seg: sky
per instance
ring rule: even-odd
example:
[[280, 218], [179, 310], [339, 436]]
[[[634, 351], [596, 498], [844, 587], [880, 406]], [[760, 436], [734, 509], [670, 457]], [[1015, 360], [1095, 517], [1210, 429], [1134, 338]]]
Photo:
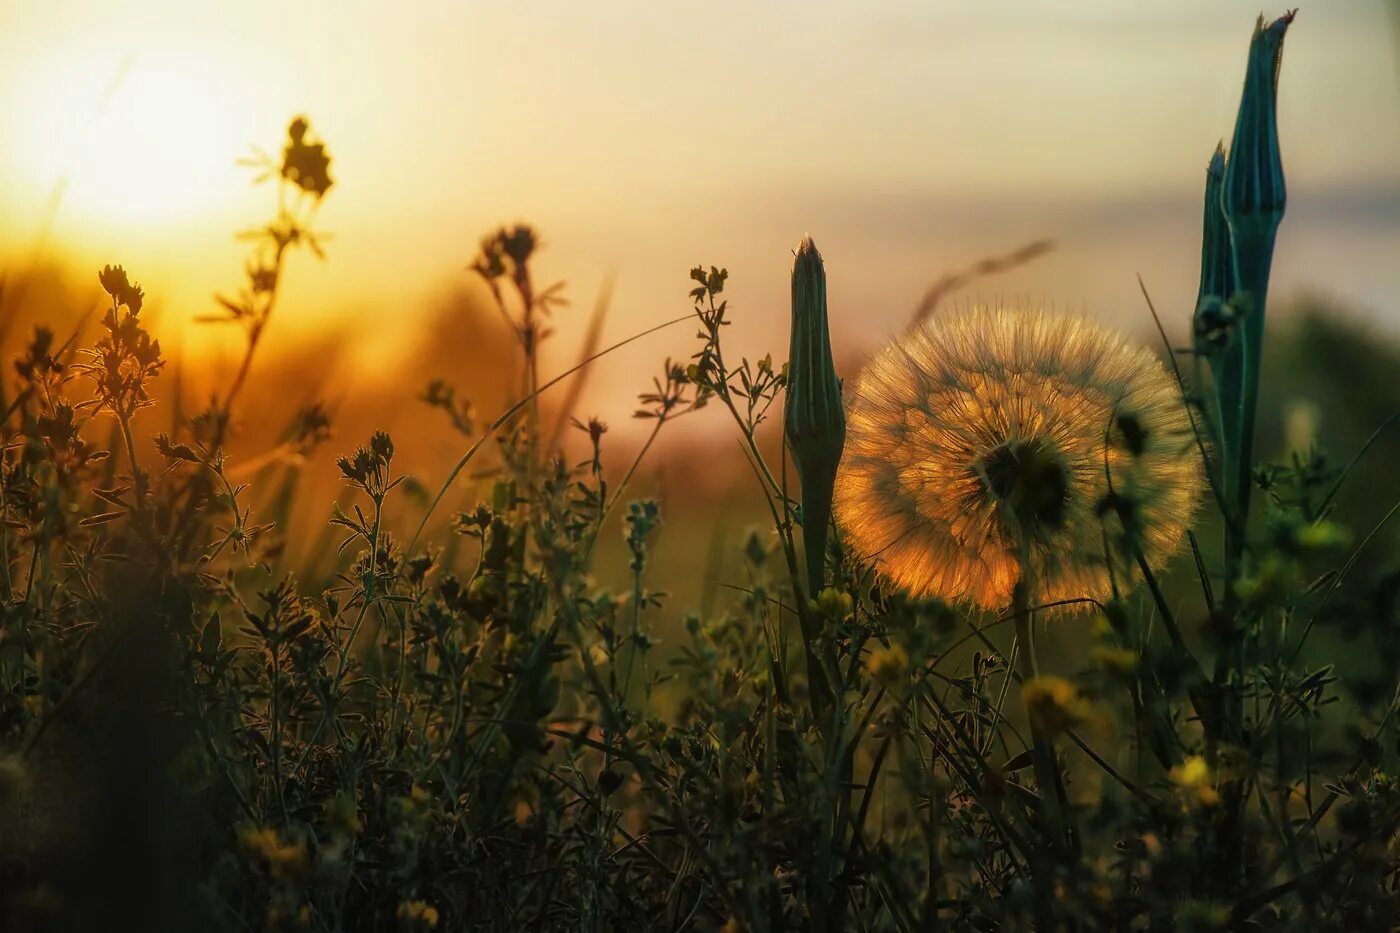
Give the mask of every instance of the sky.
[[[289, 341], [337, 327], [349, 334], [366, 369], [391, 370], [427, 308], [464, 282], [480, 236], [499, 224], [527, 220], [544, 235], [541, 276], [566, 280], [575, 309], [562, 313], [546, 371], [566, 365], [595, 294], [609, 274], [617, 278], [607, 341], [687, 310], [687, 271], [698, 262], [729, 267], [736, 341], [747, 351], [784, 353], [791, 250], [809, 233], [827, 258], [833, 333], [841, 348], [872, 349], [899, 329], [930, 282], [988, 256], [1051, 237], [1056, 250], [1013, 273], [972, 286], [958, 301], [1025, 301], [1084, 312], [1137, 331], [1146, 323], [1137, 274], [1178, 331], [1195, 297], [1203, 168], [1217, 140], [1231, 132], [1256, 5], [1235, 0], [1178, 0], [1174, 3], [931, 0], [626, 2], [264, 0], [218, 2], [7, 0], [0, 15], [0, 266], [22, 264], [38, 253], [84, 269], [124, 262], [173, 328], [213, 310], [212, 293], [239, 287], [244, 248], [232, 235], [269, 215], [274, 194], [235, 162], [255, 145], [275, 153], [291, 117], [305, 113], [334, 156], [335, 184], [318, 219], [333, 235], [325, 262], [296, 257], [272, 332]], [[1331, 0], [1303, 7], [1285, 45], [1279, 116], [1290, 200], [1275, 263], [1275, 295], [1313, 288], [1341, 298], [1379, 325], [1400, 334], [1400, 82], [1391, 11], [1383, 0]], [[628, 349], [593, 384], [620, 418], [648, 360], [691, 352], [690, 333], [672, 331]], [[208, 354], [232, 353], [234, 334], [191, 326], [185, 339]]]

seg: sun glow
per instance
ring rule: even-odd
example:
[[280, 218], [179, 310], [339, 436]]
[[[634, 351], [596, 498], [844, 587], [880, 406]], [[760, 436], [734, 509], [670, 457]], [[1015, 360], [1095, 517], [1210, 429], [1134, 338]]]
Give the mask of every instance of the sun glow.
[[249, 84], [239, 85], [237, 71], [186, 55], [74, 55], [71, 49], [51, 57], [52, 66], [39, 68], [32, 76], [35, 93], [23, 95], [11, 127], [13, 169], [34, 184], [61, 194], [63, 212], [83, 221], [117, 225], [182, 220], [216, 211], [234, 201], [245, 187], [237, 183], [234, 155], [247, 151], [247, 131], [230, 114], [248, 109]]

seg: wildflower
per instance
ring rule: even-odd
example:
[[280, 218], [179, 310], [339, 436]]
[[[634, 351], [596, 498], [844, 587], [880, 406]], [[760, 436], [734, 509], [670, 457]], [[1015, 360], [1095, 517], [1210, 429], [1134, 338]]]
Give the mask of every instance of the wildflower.
[[595, 417], [590, 417], [584, 428], [588, 434], [593, 445], [597, 446], [608, 429], [608, 425]]
[[539, 240], [537, 235], [531, 227], [522, 224], [511, 228], [503, 228], [498, 235], [500, 250], [518, 267], [523, 267], [528, 261], [539, 245]]
[[1136, 670], [1139, 658], [1137, 652], [1130, 649], [1117, 647], [1112, 645], [1103, 644], [1093, 646], [1090, 650], [1091, 659], [1095, 665], [1109, 673], [1124, 677], [1128, 677]]
[[125, 305], [132, 314], [140, 313], [145, 292], [138, 285], [129, 282], [127, 274], [122, 266], [105, 265], [99, 273], [99, 281], [105, 291], [120, 305]]
[[540, 237], [533, 228], [524, 223], [509, 227], [502, 227], [482, 239], [480, 253], [472, 267], [479, 274], [489, 280], [507, 273], [518, 279], [522, 276], [531, 257], [540, 247]]
[[283, 842], [276, 829], [269, 827], [246, 827], [239, 832], [239, 841], [248, 853], [259, 858], [266, 864], [271, 875], [279, 879], [293, 877], [301, 874], [307, 866], [307, 852], [304, 842]]
[[245, 266], [245, 271], [251, 290], [257, 294], [268, 294], [276, 291], [279, 275], [279, 268], [275, 264], [249, 262]]
[[[1193, 455], [1189, 419], [1178, 388], [1152, 354], [1085, 320], [1016, 310], [979, 310], [932, 320], [885, 349], [863, 372], [848, 412], [850, 430], [835, 499], [837, 516], [853, 547], [889, 580], [915, 595], [970, 600], [986, 607], [1006, 606], [1021, 575], [1021, 548], [1025, 548], [1040, 600], [1106, 595], [1110, 588], [1104, 533], [1121, 553], [1129, 547], [1155, 568], [1164, 562], [1184, 534], [1197, 500], [1202, 470]], [[1112, 492], [1116, 507], [1101, 508]]]
[[123, 267], [106, 265], [99, 273], [99, 282], [107, 293], [114, 298], [118, 298], [130, 287], [127, 275]]
[[397, 915], [403, 927], [410, 930], [423, 929], [435, 929], [438, 925], [440, 918], [437, 908], [423, 900], [410, 900], [400, 904], [397, 911]]
[[1333, 522], [1325, 520], [1318, 520], [1294, 529], [1294, 542], [1300, 551], [1330, 551], [1344, 548], [1351, 543], [1351, 535], [1346, 529]]
[[1212, 806], [1220, 801], [1220, 796], [1214, 785], [1214, 779], [1211, 769], [1202, 756], [1191, 756], [1169, 771], [1168, 777], [1180, 790], [1189, 801], [1201, 806]]
[[1092, 711], [1089, 702], [1082, 698], [1074, 684], [1063, 678], [1051, 675], [1042, 675], [1029, 678], [1022, 684], [1022, 699], [1032, 719], [1045, 734], [1052, 736], [1071, 728], [1086, 719]]
[[809, 601], [809, 605], [817, 612], [831, 619], [840, 620], [849, 616], [854, 611], [854, 602], [850, 594], [832, 587], [827, 587], [822, 590], [814, 600]]
[[308, 140], [309, 123], [306, 118], [298, 116], [290, 125], [288, 131], [289, 141], [284, 150], [281, 175], [318, 200], [323, 197], [334, 183], [329, 174], [330, 157], [322, 143], [313, 143]]
[[887, 686], [891, 686], [899, 682], [909, 668], [909, 659], [907, 653], [901, 645], [892, 642], [888, 647], [878, 646], [872, 651], [866, 661], [866, 667], [873, 679]]

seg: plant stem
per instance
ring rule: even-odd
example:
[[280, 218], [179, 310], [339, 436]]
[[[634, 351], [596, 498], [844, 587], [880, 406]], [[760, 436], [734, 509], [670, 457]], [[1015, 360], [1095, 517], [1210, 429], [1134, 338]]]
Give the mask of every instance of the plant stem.
[[[1064, 855], [1067, 837], [1061, 798], [1063, 787], [1058, 771], [1053, 744], [1038, 713], [1028, 706], [1027, 711], [1032, 743], [1032, 761], [1040, 798], [1038, 814], [1046, 844], [1035, 849], [1032, 867], [1036, 897], [1037, 929], [1054, 930], [1053, 877], [1054, 866]], [[1033, 634], [1034, 614], [1030, 597], [1033, 581], [1028, 542], [1023, 539], [1021, 550], [1021, 577], [1013, 590], [1012, 607], [1023, 685], [1040, 675]]]

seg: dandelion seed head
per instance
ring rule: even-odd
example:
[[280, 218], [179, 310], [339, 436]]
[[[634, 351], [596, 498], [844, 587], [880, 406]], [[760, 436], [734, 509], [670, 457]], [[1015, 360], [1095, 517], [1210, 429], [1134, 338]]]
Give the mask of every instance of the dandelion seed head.
[[1164, 563], [1180, 542], [1198, 503], [1203, 476], [1188, 415], [1178, 387], [1151, 352], [1084, 318], [1012, 309], [976, 308], [933, 319], [890, 343], [863, 371], [848, 406], [848, 436], [835, 496], [836, 516], [852, 547], [892, 583], [915, 595], [970, 601], [989, 609], [1006, 606], [1021, 575], [1021, 550], [1026, 549], [1038, 601], [1105, 596], [1111, 590], [1110, 563], [1120, 572], [1129, 542], [1154, 569]]

